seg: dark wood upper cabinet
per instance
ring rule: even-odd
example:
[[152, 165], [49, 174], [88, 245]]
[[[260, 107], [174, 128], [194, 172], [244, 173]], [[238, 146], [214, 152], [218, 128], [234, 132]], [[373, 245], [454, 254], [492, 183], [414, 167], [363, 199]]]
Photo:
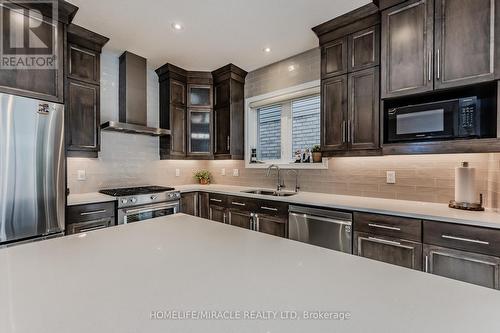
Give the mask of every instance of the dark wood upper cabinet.
[[434, 0], [412, 0], [386, 10], [382, 12], [381, 64], [382, 77], [381, 81], [382, 98], [392, 97], [429, 91], [433, 90], [433, 68], [432, 64], [433, 54], [433, 26]]
[[70, 44], [68, 48], [69, 58], [69, 62], [68, 75], [70, 78], [85, 81], [90, 83], [99, 84], [100, 82], [100, 57], [99, 53], [74, 44]]
[[71, 157], [95, 157], [100, 147], [99, 129], [100, 123], [99, 106], [100, 102], [99, 95], [99, 86], [87, 84], [69, 79], [68, 86], [68, 92], [66, 117], [67, 129], [68, 134], [66, 139], [67, 155]]
[[376, 155], [380, 153], [379, 111], [380, 97], [379, 69], [380, 57], [380, 14], [377, 7], [373, 4], [369, 4], [356, 10], [313, 28], [319, 39], [322, 52], [321, 61], [322, 74], [321, 79], [321, 148], [324, 156], [349, 156]]
[[233, 64], [229, 64], [213, 72], [214, 88], [214, 159], [229, 159], [240, 160], [244, 159], [244, 86], [247, 73]]
[[379, 106], [380, 102], [379, 95], [379, 68], [378, 66], [349, 74], [348, 80], [349, 86], [349, 96], [348, 135], [349, 149], [353, 150], [368, 149], [376, 149], [380, 147], [379, 123], [380, 119], [379, 112]]
[[345, 74], [348, 68], [348, 41], [347, 36], [343, 38], [339, 39], [322, 46], [321, 55], [321, 59], [322, 77], [326, 78], [338, 75]]
[[321, 117], [321, 147], [323, 152], [329, 152], [342, 151], [347, 148], [347, 142], [346, 138], [347, 132], [347, 116], [348, 108], [347, 100], [348, 96], [347, 94], [348, 90], [347, 75], [339, 76], [322, 81], [321, 95], [322, 97], [321, 102], [322, 106]]
[[[8, 25], [11, 29], [2, 29], [2, 42], [4, 46], [1, 54], [8, 59], [12, 58], [18, 65], [17, 56], [25, 62], [26, 66], [0, 69], [0, 92], [18, 95], [26, 97], [62, 103], [64, 99], [64, 48], [65, 24], [57, 21], [54, 27], [51, 18], [44, 15], [42, 19], [37, 16], [30, 16], [31, 3], [14, 3], [7, 2], [2, 4], [2, 24]], [[23, 41], [29, 41], [28, 34], [33, 32], [25, 30], [30, 20], [38, 21], [39, 25], [35, 30], [40, 43], [44, 45], [37, 44], [36, 48], [30, 48], [30, 43], [13, 48], [7, 46], [15, 44], [10, 42], [11, 37], [22, 34], [25, 36]], [[40, 55], [35, 64], [31, 64], [24, 59], [35, 55]], [[37, 63], [42, 63], [42, 68], [36, 67]]]
[[66, 145], [67, 155], [71, 157], [87, 157], [96, 158], [100, 149], [100, 54], [103, 47], [110, 39], [73, 24], [69, 24], [67, 32], [68, 71], [67, 75], [66, 102]]
[[187, 154], [187, 122], [188, 118], [187, 107], [187, 71], [178, 67], [168, 63], [155, 70], [159, 78], [160, 120], [160, 128], [171, 129], [171, 136], [160, 136], [160, 159], [185, 159]]
[[349, 48], [348, 46], [349, 55], [348, 59], [349, 71], [352, 72], [376, 66], [378, 66], [380, 61], [380, 26], [376, 25], [350, 35], [348, 41]]
[[495, 76], [495, 30], [497, 17], [495, 13], [495, 8], [500, 2], [496, 0], [435, 0], [435, 42], [436, 48], [434, 56], [435, 65], [435, 85], [436, 89], [452, 87], [493, 80]]

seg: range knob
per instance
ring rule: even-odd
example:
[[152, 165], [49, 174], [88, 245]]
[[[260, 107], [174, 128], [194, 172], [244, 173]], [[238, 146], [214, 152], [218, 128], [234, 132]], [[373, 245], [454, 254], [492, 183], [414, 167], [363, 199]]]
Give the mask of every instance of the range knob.
[[135, 198], [131, 198], [131, 200], [129, 200], [133, 203], [136, 203], [137, 201], [137, 199]]
[[152, 195], [151, 198], [151, 200], [155, 200], [159, 197], [156, 195]]
[[123, 199], [121, 199], [121, 203], [124, 204], [125, 204], [129, 201], [125, 198]]

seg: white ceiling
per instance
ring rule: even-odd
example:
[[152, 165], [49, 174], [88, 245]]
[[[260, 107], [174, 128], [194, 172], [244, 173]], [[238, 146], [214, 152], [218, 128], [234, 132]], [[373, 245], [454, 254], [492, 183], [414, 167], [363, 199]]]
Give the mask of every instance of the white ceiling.
[[[370, 0], [147, 0], [68, 0], [80, 8], [73, 22], [112, 39], [105, 47], [110, 50], [120, 52], [127, 50], [147, 58], [151, 67], [156, 68], [167, 62], [191, 70], [211, 71], [232, 62], [246, 70], [250, 71], [310, 49], [318, 45], [317, 36], [311, 31], [312, 27], [371, 2]], [[171, 24], [179, 21], [185, 28], [179, 32], [173, 31]], [[273, 50], [267, 54], [261, 50], [268, 46]]]

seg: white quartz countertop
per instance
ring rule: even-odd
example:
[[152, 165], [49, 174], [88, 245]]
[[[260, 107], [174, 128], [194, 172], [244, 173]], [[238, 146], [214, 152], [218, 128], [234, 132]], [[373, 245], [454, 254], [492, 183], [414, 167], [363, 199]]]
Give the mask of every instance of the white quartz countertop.
[[300, 192], [296, 195], [287, 197], [281, 197], [265, 196], [241, 192], [256, 188], [247, 187], [220, 185], [185, 185], [175, 187], [182, 192], [202, 191], [232, 195], [230, 194], [255, 198], [265, 198], [269, 200], [283, 201], [292, 204], [317, 206], [321, 207], [384, 214], [431, 220], [495, 228], [500, 228], [500, 213], [491, 210], [487, 210], [483, 212], [476, 212], [460, 210], [449, 208], [446, 204], [401, 200], [341, 195], [307, 192]]
[[[8, 248], [0, 250], [0, 333], [15, 333], [162, 332], [357, 332], [455, 332], [500, 332], [500, 292], [428, 274], [267, 235], [182, 214]], [[234, 320], [188, 320], [178, 319], [150, 320], [153, 311], [158, 319], [174, 313], [184, 317], [188, 311], [220, 311], [233, 316]], [[350, 320], [305, 320], [303, 311], [349, 312]], [[296, 320], [280, 319], [286, 312], [298, 315]], [[260, 319], [243, 319], [260, 314]]]
[[[296, 195], [287, 197], [280, 197], [266, 196], [241, 192], [256, 189], [253, 187], [248, 187], [225, 185], [200, 185], [194, 184], [190, 185], [175, 186], [176, 189], [182, 192], [202, 191], [207, 192], [242, 196], [246, 197], [287, 202], [291, 204], [316, 206], [321, 207], [392, 215], [454, 223], [495, 228], [500, 229], [500, 213], [489, 210], [482, 212], [476, 212], [460, 210], [449, 208], [446, 204], [401, 200], [364, 197], [308, 192], [300, 192]], [[68, 205], [73, 205], [105, 201], [116, 200], [113, 197], [97, 193], [88, 193], [86, 194], [73, 194], [68, 197]]]

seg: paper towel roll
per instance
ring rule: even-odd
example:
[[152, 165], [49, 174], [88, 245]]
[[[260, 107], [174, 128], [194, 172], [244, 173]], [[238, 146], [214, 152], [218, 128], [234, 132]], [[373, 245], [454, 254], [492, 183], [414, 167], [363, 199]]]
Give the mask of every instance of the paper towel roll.
[[461, 203], [476, 203], [480, 200], [477, 199], [476, 190], [475, 169], [468, 167], [468, 163], [464, 162], [461, 167], [457, 167], [455, 170], [455, 201]]

